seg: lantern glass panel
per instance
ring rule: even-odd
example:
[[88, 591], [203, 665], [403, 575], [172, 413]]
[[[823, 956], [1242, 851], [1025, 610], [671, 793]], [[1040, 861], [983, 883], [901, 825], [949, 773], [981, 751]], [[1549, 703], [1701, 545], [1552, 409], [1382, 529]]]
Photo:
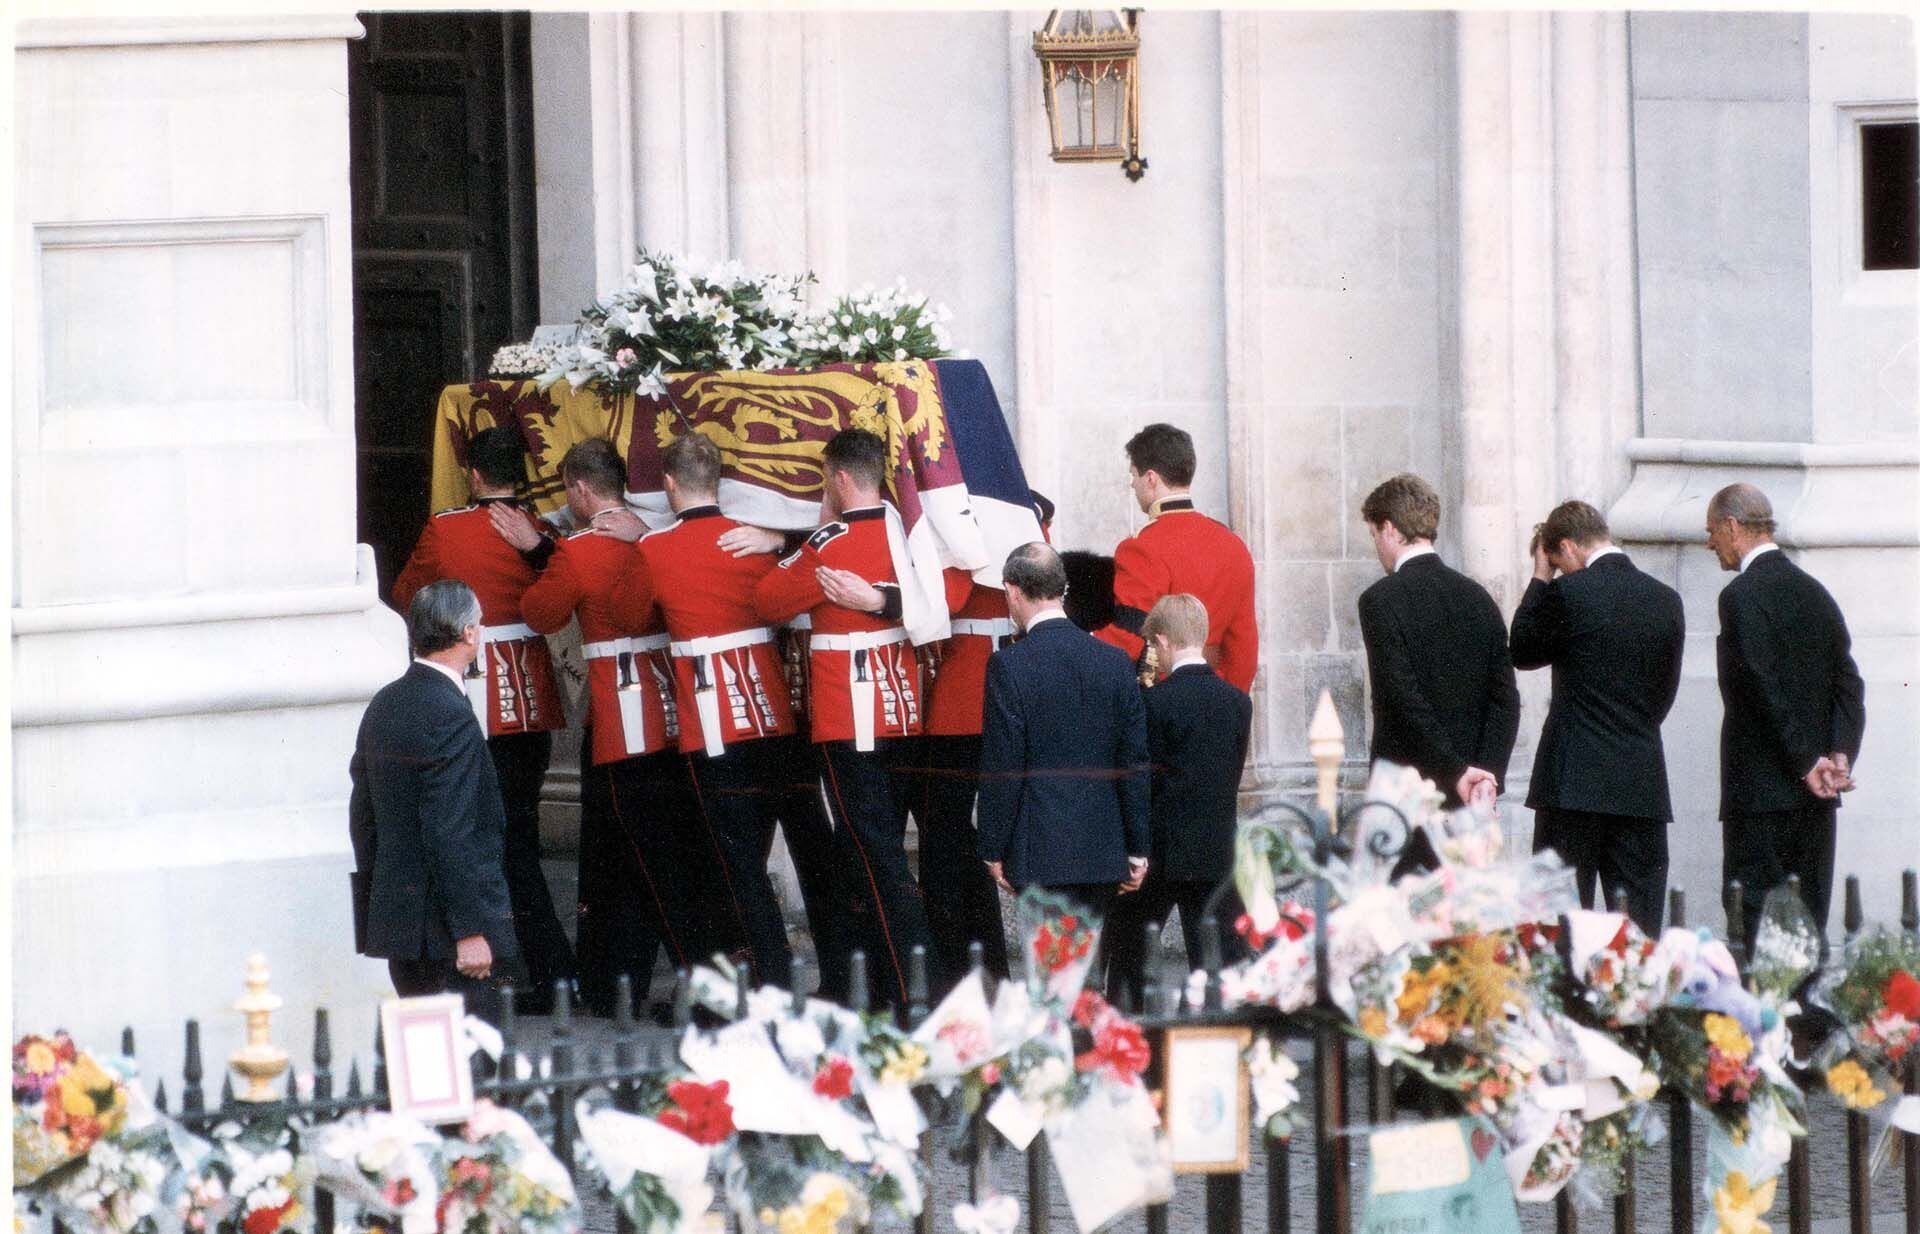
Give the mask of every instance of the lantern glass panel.
[[1096, 110], [1097, 104], [1095, 88], [1078, 69], [1070, 72], [1062, 88], [1062, 102], [1067, 114], [1062, 126], [1063, 150], [1083, 150], [1092, 148], [1095, 143]]
[[1109, 149], [1124, 150], [1124, 121], [1126, 94], [1124, 80], [1114, 73], [1108, 72], [1099, 79], [1095, 88], [1095, 101], [1096, 125], [1103, 144]]

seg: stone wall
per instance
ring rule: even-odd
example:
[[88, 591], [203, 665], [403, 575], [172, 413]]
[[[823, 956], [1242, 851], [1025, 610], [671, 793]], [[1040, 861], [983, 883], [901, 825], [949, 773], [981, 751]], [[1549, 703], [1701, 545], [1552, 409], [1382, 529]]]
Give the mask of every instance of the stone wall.
[[351, 17], [27, 21], [15, 52], [16, 188], [13, 654], [13, 1017], [25, 1030], [65, 1026], [84, 1040], [107, 1045], [131, 1022], [149, 1059], [176, 1075], [183, 1017], [202, 1018], [211, 1064], [239, 1041], [239, 1018], [229, 1011], [251, 950], [268, 954], [278, 988], [301, 993], [281, 1041], [304, 1050], [314, 1000], [332, 1004], [344, 1040], [370, 1041], [374, 995], [387, 988], [383, 967], [354, 958], [348, 897], [347, 758], [363, 702], [406, 663], [402, 623], [377, 600], [371, 554], [356, 546], [345, 39], [360, 33]]

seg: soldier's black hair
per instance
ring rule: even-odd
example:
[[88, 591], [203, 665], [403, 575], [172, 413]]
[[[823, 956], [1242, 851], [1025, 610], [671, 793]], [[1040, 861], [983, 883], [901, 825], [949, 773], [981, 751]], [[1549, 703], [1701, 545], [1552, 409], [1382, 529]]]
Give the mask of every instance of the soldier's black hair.
[[524, 477], [524, 450], [518, 435], [511, 429], [496, 426], [482, 430], [474, 435], [467, 444], [466, 461], [468, 467], [478, 472], [484, 481], [491, 486], [517, 486]]
[[627, 475], [625, 464], [611, 441], [605, 438], [595, 437], [582, 440], [569, 449], [561, 464], [561, 476], [564, 483], [580, 482], [598, 496], [609, 498], [622, 497]]
[[1196, 468], [1196, 454], [1191, 436], [1185, 431], [1166, 423], [1153, 423], [1143, 428], [1126, 443], [1125, 449], [1130, 463], [1136, 471], [1143, 474], [1150, 470], [1157, 472], [1168, 485], [1183, 489], [1191, 484]]
[[849, 475], [866, 487], [879, 488], [884, 483], [887, 453], [885, 442], [874, 433], [856, 428], [841, 430], [827, 442], [822, 455], [823, 468], [839, 471]]

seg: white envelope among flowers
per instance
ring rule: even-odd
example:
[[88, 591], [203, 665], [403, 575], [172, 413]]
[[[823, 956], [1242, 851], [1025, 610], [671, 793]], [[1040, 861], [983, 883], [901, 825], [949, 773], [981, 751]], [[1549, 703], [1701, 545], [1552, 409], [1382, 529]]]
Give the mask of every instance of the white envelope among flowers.
[[976, 969], [961, 980], [911, 1036], [912, 1040], [926, 1049], [929, 1055], [925, 1076], [945, 1090], [950, 1089], [951, 1082], [993, 1057], [993, 1016], [986, 999], [981, 973]]
[[1159, 1117], [1144, 1085], [1097, 1084], [1084, 1102], [1045, 1120], [1047, 1143], [1073, 1217], [1083, 1234], [1090, 1234], [1122, 1214], [1172, 1198], [1174, 1182], [1169, 1141], [1159, 1133]]
[[706, 1180], [711, 1150], [654, 1120], [607, 1107], [589, 1110], [583, 1102], [577, 1108], [579, 1134], [617, 1197], [639, 1172], [658, 1177], [679, 1210], [679, 1217], [669, 1229], [640, 1229], [636, 1234], [686, 1234], [698, 1227], [713, 1199], [713, 1188]]

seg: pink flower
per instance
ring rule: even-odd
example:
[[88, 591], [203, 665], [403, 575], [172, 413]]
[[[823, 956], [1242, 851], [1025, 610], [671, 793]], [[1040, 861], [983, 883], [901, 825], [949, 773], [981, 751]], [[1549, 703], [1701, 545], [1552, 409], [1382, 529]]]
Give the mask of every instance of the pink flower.
[[637, 361], [637, 353], [631, 348], [621, 348], [615, 353], [614, 360], [619, 367], [624, 368], [633, 366]]

